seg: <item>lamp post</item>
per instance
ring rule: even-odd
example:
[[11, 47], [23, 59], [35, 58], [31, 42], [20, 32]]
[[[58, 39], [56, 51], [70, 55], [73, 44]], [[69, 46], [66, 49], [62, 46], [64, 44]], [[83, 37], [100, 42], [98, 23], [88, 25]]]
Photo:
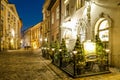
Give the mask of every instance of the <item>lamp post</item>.
[[47, 47], [46, 52], [47, 50], [46, 58], [49, 59], [49, 47]]
[[60, 65], [58, 66], [62, 67], [62, 52], [61, 54], [62, 50], [63, 49], [59, 49], [60, 55]]
[[105, 50], [106, 53], [107, 63], [106, 62], [107, 66], [106, 65], [107, 68], [105, 69], [109, 70], [109, 54], [110, 50], [108, 49]]
[[74, 76], [76, 76], [76, 57], [77, 51], [74, 50], [73, 52], [73, 56], [74, 66]]
[[54, 52], [55, 48], [52, 48], [52, 64], [54, 61]]

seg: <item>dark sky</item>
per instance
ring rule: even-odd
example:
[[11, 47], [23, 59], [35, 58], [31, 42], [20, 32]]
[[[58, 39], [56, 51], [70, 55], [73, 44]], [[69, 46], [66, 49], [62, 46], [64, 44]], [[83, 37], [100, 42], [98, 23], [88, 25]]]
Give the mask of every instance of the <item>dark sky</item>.
[[10, 3], [15, 4], [19, 17], [21, 18], [23, 22], [23, 26], [22, 30], [24, 30], [36, 24], [41, 21], [42, 21], [42, 8], [44, 1], [45, 0], [8, 0]]

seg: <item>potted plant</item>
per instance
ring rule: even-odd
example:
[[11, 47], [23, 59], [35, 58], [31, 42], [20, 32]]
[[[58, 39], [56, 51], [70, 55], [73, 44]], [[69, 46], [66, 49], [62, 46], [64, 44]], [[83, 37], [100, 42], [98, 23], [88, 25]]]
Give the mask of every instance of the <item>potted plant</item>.
[[76, 64], [75, 62], [77, 69], [77, 73], [79, 74], [84, 73], [84, 69], [86, 64], [85, 59], [85, 57], [83, 51], [83, 47], [80, 41], [80, 39], [77, 35], [77, 39], [75, 45], [74, 50], [77, 51], [76, 55], [75, 56], [75, 60]]

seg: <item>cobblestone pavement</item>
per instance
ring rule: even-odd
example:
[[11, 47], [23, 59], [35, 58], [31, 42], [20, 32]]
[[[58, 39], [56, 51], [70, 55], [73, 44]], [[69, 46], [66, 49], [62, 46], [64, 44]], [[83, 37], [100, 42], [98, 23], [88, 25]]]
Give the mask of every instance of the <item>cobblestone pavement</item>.
[[50, 60], [47, 60], [43, 58], [42, 57], [39, 50], [33, 51], [28, 51], [21, 50], [17, 51], [12, 51], [4, 52], [0, 52], [0, 80], [120, 80], [120, 74], [119, 70], [118, 70], [114, 68], [112, 68], [110, 69], [111, 73], [107, 74], [98, 75], [94, 76], [84, 77], [80, 78], [76, 78], [74, 79], [70, 77], [65, 73], [56, 67], [57, 66], [52, 65]]
[[62, 78], [61, 78], [57, 75], [56, 75], [54, 71], [51, 70], [48, 66], [49, 63], [50, 65], [50, 61], [49, 60], [45, 60], [43, 57], [42, 59], [41, 55], [36, 51], [37, 52], [33, 51], [35, 52], [31, 51], [10, 51], [6, 53], [6, 52], [0, 54], [0, 80], [62, 80]]

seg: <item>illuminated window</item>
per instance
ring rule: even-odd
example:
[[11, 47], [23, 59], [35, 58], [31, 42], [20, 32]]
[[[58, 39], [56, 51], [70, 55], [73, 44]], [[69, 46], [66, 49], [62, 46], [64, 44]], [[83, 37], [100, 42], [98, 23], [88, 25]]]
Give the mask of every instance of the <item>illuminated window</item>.
[[99, 28], [99, 36], [102, 42], [103, 41], [109, 41], [109, 32], [108, 28], [109, 30], [109, 25], [107, 20], [105, 20], [101, 22]]
[[56, 19], [59, 19], [59, 5], [56, 9]]

